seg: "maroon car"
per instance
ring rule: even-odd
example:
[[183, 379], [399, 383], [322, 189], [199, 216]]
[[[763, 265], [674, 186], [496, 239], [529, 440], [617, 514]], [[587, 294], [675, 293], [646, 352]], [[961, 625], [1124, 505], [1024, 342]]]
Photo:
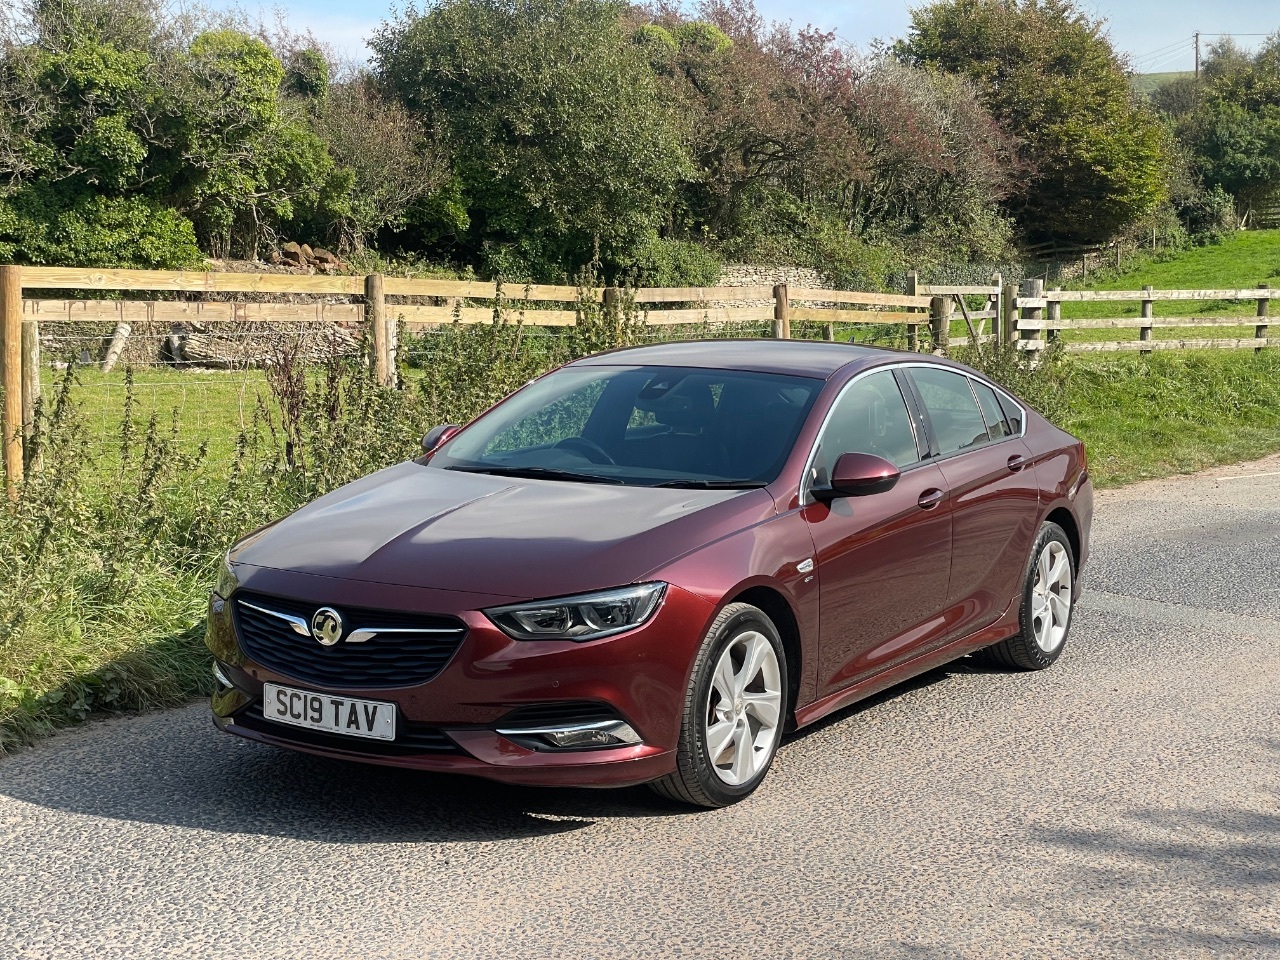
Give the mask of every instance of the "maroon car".
[[786, 726], [800, 727], [912, 676], [980, 649], [1011, 668], [1044, 669], [1062, 654], [1087, 552], [1093, 498], [1083, 446], [969, 367], [934, 357], [832, 343], [716, 340], [613, 351], [571, 363], [531, 383], [465, 427], [436, 428], [424, 439], [427, 455], [363, 478], [242, 539], [231, 551], [209, 610], [208, 644], [216, 657], [213, 709], [216, 726], [250, 739], [329, 756], [529, 784], [613, 786], [648, 782], [667, 797], [717, 807], [744, 798], [762, 783]]

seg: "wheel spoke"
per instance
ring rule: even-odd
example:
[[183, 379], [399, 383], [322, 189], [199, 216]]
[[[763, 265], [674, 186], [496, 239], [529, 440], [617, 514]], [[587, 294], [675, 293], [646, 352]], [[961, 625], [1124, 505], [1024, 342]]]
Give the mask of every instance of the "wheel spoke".
[[776, 726], [779, 720], [780, 696], [772, 692], [764, 693], [747, 693], [743, 696], [745, 711], [756, 718], [765, 727], [771, 729]]
[[1036, 582], [1038, 586], [1045, 587], [1049, 582], [1050, 565], [1049, 550], [1045, 549], [1041, 553], [1038, 559], [1037, 566], [1037, 575]]
[[749, 725], [745, 722], [737, 725], [734, 738], [734, 744], [735, 752], [731, 772], [734, 782], [740, 784], [749, 779], [753, 772], [755, 757], [754, 743]]
[[708, 728], [706, 732], [706, 736], [708, 755], [713, 765], [717, 764], [733, 740], [736, 729], [736, 723], [731, 719], [719, 721]]
[[1066, 583], [1068, 580], [1068, 562], [1065, 551], [1059, 551], [1054, 560], [1048, 576], [1048, 583], [1053, 585]]
[[1049, 604], [1045, 595], [1033, 589], [1031, 601], [1032, 615], [1034, 619], [1042, 619], [1047, 617], [1049, 613]]
[[1052, 610], [1054, 625], [1058, 627], [1065, 627], [1068, 621], [1070, 610], [1068, 602], [1063, 597], [1056, 593], [1049, 593], [1049, 606]]
[[737, 693], [736, 683], [730, 651], [726, 650], [716, 667], [712, 682], [713, 687], [720, 696], [723, 702], [732, 703]]
[[735, 696], [740, 696], [748, 687], [760, 671], [767, 655], [771, 652], [771, 648], [767, 640], [759, 634], [752, 634], [748, 641], [742, 669], [735, 675]]

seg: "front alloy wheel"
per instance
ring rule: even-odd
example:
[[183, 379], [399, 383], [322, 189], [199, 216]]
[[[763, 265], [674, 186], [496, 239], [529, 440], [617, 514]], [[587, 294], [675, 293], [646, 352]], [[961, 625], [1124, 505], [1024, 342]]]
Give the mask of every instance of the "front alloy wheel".
[[745, 603], [727, 605], [712, 625], [696, 657], [687, 694], [675, 772], [650, 785], [665, 797], [704, 807], [722, 807], [747, 797], [763, 781], [779, 744], [785, 719], [787, 680], [786, 661], [778, 631], [763, 611]]

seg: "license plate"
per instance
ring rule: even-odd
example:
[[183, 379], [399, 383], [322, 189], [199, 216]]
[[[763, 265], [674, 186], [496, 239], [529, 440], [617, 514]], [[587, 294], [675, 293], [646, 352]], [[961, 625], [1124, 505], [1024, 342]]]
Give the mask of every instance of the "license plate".
[[266, 719], [279, 723], [348, 736], [386, 740], [395, 739], [396, 707], [394, 703], [365, 700], [312, 692], [266, 683], [264, 687], [263, 714]]

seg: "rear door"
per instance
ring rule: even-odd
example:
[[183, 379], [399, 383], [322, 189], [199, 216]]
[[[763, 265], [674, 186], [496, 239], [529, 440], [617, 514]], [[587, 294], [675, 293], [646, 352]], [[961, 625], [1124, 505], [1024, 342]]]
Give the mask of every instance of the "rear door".
[[821, 433], [807, 482], [811, 486], [825, 486], [838, 456], [851, 452], [872, 453], [894, 462], [903, 473], [894, 488], [881, 494], [821, 501], [812, 499], [801, 509], [813, 537], [820, 594], [819, 696], [829, 694], [907, 659], [944, 630], [942, 613], [947, 601], [951, 551], [951, 517], [945, 481], [938, 467], [926, 462], [927, 443], [917, 444], [918, 429], [892, 370], [881, 369], [856, 377], [836, 400]]
[[992, 387], [959, 371], [932, 365], [918, 365], [907, 368], [912, 388], [933, 435], [937, 463], [951, 496], [953, 541], [947, 606], [954, 609], [955, 623], [944, 640], [969, 634], [993, 623], [1005, 612], [1018, 590], [1035, 533], [1039, 494], [1028, 449], [1020, 438], [1022, 424], [1018, 422], [1016, 433]]

